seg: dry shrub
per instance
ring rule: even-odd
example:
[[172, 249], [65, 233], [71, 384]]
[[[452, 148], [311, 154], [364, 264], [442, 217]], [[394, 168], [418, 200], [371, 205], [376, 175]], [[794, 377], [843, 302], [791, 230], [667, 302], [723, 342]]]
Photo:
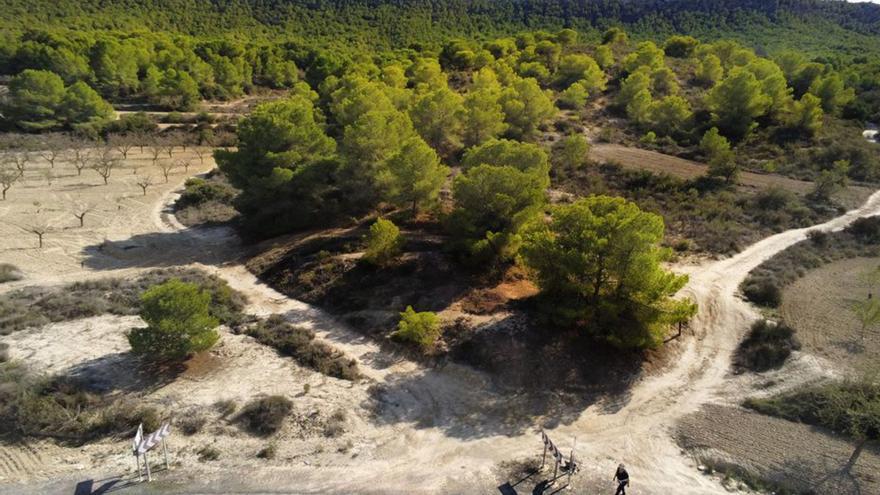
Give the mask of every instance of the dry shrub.
[[295, 358], [300, 364], [332, 377], [348, 380], [357, 380], [360, 376], [356, 362], [352, 359], [348, 358], [340, 351], [322, 342], [315, 341], [315, 333], [308, 329], [292, 325], [278, 315], [274, 315], [250, 328], [246, 332], [260, 343], [273, 347], [283, 354]]
[[276, 433], [282, 426], [284, 421], [291, 413], [293, 409], [293, 403], [288, 398], [278, 395], [274, 395], [256, 399], [246, 404], [238, 416], [238, 420], [248, 429], [254, 433], [260, 435], [270, 435]]

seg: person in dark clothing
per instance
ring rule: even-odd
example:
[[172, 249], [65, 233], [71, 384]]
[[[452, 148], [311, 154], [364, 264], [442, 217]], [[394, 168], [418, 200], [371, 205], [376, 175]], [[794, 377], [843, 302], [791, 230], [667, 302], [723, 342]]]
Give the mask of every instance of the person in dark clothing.
[[629, 476], [623, 464], [620, 464], [618, 467], [613, 479], [619, 482], [619, 484], [615, 495], [626, 495], [626, 488], [629, 483]]

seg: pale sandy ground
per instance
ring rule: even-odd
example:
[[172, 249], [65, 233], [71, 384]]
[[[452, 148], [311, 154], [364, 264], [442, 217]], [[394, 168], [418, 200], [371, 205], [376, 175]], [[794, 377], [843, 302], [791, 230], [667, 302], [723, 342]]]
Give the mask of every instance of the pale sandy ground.
[[[367, 379], [356, 384], [324, 377], [300, 367], [248, 339], [224, 331], [222, 343], [196, 369], [172, 382], [143, 392], [143, 402], [162, 405], [186, 415], [199, 411], [210, 417], [207, 428], [191, 438], [176, 434], [171, 441], [173, 470], [158, 474], [156, 484], [128, 487], [131, 493], [206, 493], [251, 492], [314, 493], [486, 493], [507, 479], [502, 463], [540, 456], [539, 429], [542, 425], [567, 453], [575, 441], [583, 470], [576, 476], [573, 493], [610, 489], [608, 478], [619, 461], [626, 462], [634, 479], [632, 494], [730, 494], [716, 478], [703, 475], [674, 442], [672, 432], [678, 420], [708, 403], [729, 401], [740, 391], [729, 375], [731, 352], [757, 313], [734, 295], [739, 282], [757, 264], [806, 236], [807, 229], [792, 230], [764, 239], [734, 257], [711, 263], [678, 267], [692, 276], [684, 292], [701, 305], [680, 359], [662, 373], [643, 379], [615, 403], [600, 403], [584, 409], [561, 402], [534, 408], [527, 397], [502, 393], [492, 387], [487, 377], [464, 366], [448, 365], [429, 369], [381, 351], [378, 346], [306, 304], [286, 298], [262, 284], [236, 261], [241, 248], [228, 229], [183, 229], [165, 209], [184, 176], [177, 174], [171, 184], [153, 188], [145, 199], [123, 174], [111, 176], [111, 186], [97, 186], [100, 178], [85, 170], [83, 179], [67, 178], [47, 188], [33, 180], [11, 191], [0, 216], [0, 259], [21, 266], [28, 279], [10, 286], [54, 283], [103, 276], [133, 275], [136, 271], [158, 266], [195, 265], [219, 275], [250, 298], [249, 312], [256, 314], [284, 313], [291, 320], [314, 328], [318, 334], [358, 360]], [[77, 481], [123, 475], [130, 481], [134, 470], [126, 438], [73, 449], [40, 442], [28, 447], [0, 446], [0, 493], [71, 493]], [[10, 343], [13, 356], [25, 358], [38, 369], [60, 372], [107, 371], [122, 387], [133, 364], [125, 351], [123, 332], [137, 321], [112, 317], [100, 317], [29, 330], [1, 339]], [[272, 461], [256, 459], [254, 454], [271, 440], [250, 437], [218, 417], [209, 405], [225, 397], [244, 401], [262, 393], [281, 393], [294, 399], [296, 414], [275, 440], [279, 457]], [[108, 199], [83, 230], [71, 229], [72, 221], [59, 206], [68, 191]], [[46, 248], [37, 251], [34, 238], [13, 227], [32, 216], [38, 200], [41, 212], [51, 212], [63, 230], [47, 238]], [[880, 195], [875, 195], [860, 209], [817, 227], [825, 230], [840, 229], [858, 216], [880, 213]], [[326, 439], [320, 430], [327, 417], [339, 409], [347, 410], [344, 435]], [[209, 442], [222, 452], [220, 461], [199, 463], [195, 451]], [[303, 396], [306, 382], [312, 389]]]

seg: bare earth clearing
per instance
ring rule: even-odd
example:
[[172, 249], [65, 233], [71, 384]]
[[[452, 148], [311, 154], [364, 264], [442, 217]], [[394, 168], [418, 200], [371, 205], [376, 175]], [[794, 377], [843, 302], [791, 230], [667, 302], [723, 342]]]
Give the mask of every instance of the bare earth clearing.
[[858, 371], [867, 371], [871, 366], [876, 367], [878, 353], [880, 349], [880, 329], [875, 327], [866, 329], [863, 339], [860, 323], [851, 308], [854, 301], [862, 301], [875, 289], [861, 277], [864, 273], [874, 270], [880, 265], [880, 258], [855, 258], [833, 262], [810, 272], [784, 289], [780, 314], [782, 318], [796, 329], [805, 351], [825, 357], [831, 361], [847, 365]]
[[[757, 243], [731, 258], [708, 264], [678, 267], [692, 275], [685, 292], [701, 305], [679, 360], [663, 372], [638, 382], [627, 395], [583, 409], [561, 401], [532, 408], [528, 397], [498, 393], [484, 375], [458, 364], [429, 369], [388, 353], [317, 309], [285, 297], [262, 284], [237, 261], [242, 252], [233, 234], [225, 228], [183, 229], [165, 210], [183, 177], [177, 174], [170, 185], [157, 185], [142, 199], [140, 190], [122, 174], [113, 174], [109, 186], [97, 185], [101, 179], [84, 170], [83, 177], [58, 180], [49, 188], [32, 180], [13, 189], [2, 207], [2, 260], [20, 266], [27, 279], [1, 288], [50, 284], [96, 277], [129, 275], [146, 268], [192, 264], [220, 276], [248, 297], [252, 314], [283, 313], [292, 321], [314, 328], [319, 336], [358, 360], [367, 380], [354, 384], [307, 371], [248, 338], [224, 332], [222, 344], [191, 364], [187, 371], [171, 383], [156, 384], [143, 392], [142, 399], [180, 412], [178, 416], [205, 414], [209, 425], [193, 437], [175, 434], [170, 445], [175, 466], [154, 485], [132, 487], [132, 492], [152, 492], [160, 488], [170, 493], [249, 491], [359, 493], [487, 493], [511, 478], [505, 462], [532, 460], [541, 453], [538, 429], [542, 425], [567, 453], [575, 437], [583, 471], [575, 479], [574, 492], [606, 490], [615, 465], [625, 461], [634, 477], [634, 494], [729, 494], [716, 479], [697, 472], [695, 461], [683, 455], [673, 436], [676, 422], [710, 402], [731, 398], [730, 356], [756, 312], [733, 294], [746, 274], [765, 259], [805, 237], [808, 229], [789, 230]], [[122, 333], [136, 322], [107, 316], [33, 329], [2, 338], [13, 355], [44, 371], [106, 372], [117, 388], [130, 384], [130, 369], [137, 367], [126, 352]], [[82, 448], [65, 448], [39, 442], [29, 447], [0, 446], [0, 493], [70, 493], [77, 481], [115, 476], [131, 479], [134, 469], [127, 438], [95, 443]], [[233, 398], [242, 402], [261, 393], [281, 393], [293, 399], [296, 413], [275, 440], [251, 438], [210, 408], [217, 399]], [[61, 207], [69, 190], [80, 194], [79, 182], [95, 184], [86, 191], [106, 200], [94, 217], [86, 219], [86, 229], [71, 228], [75, 219]], [[32, 218], [36, 200], [62, 230], [46, 237], [46, 247], [38, 251], [35, 236], [23, 234], [16, 224]], [[859, 209], [817, 227], [825, 230], [840, 229], [857, 217], [880, 213], [879, 193]], [[326, 438], [320, 428], [339, 409], [347, 411], [343, 435]], [[209, 442], [222, 453], [218, 461], [200, 463], [195, 452]], [[275, 460], [255, 459], [255, 452], [272, 441], [279, 447]], [[69, 175], [71, 170], [66, 163], [57, 167]], [[135, 155], [146, 166], [146, 155]]]

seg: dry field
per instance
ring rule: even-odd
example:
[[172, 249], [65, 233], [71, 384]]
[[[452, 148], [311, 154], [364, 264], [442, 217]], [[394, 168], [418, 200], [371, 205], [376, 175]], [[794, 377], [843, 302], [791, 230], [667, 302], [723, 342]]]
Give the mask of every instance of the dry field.
[[[126, 267], [126, 255], [166, 241], [160, 235], [148, 236], [155, 233], [157, 217], [161, 215], [160, 201], [172, 191], [180, 187], [185, 177], [210, 170], [214, 165], [212, 158], [206, 157], [203, 165], [191, 149], [183, 153], [178, 147], [170, 160], [164, 153], [159, 161], [188, 161], [191, 165], [187, 174], [181, 166], [172, 170], [166, 183], [160, 166], [153, 165], [152, 156], [146, 148], [143, 154], [136, 147], [129, 152], [129, 158], [112, 170], [106, 185], [96, 171], [87, 168], [79, 175], [70, 161], [59, 159], [53, 169], [42, 159], [36, 158], [29, 163], [22, 179], [13, 185], [0, 205], [0, 261], [12, 264], [20, 268], [26, 278], [14, 286], [70, 280], [85, 272], [88, 264], [101, 263], [94, 268]], [[117, 260], [97, 260], [93, 253], [100, 248], [118, 252]], [[47, 227], [43, 248], [39, 248], [37, 236], [29, 231], [36, 226]], [[138, 183], [147, 177], [154, 183], [144, 193]], [[83, 228], [74, 213], [82, 213], [82, 208], [88, 210], [83, 219]], [[157, 258], [173, 254], [156, 250]], [[169, 264], [185, 264], [178, 260], [168, 259]], [[46, 173], [52, 173], [51, 187], [47, 178]], [[12, 284], [4, 284], [1, 291]]]
[[879, 296], [877, 287], [872, 287], [862, 278], [863, 274], [880, 266], [880, 258], [854, 258], [831, 263], [811, 271], [784, 289], [779, 315], [796, 329], [804, 351], [824, 357], [832, 362], [847, 366], [858, 371], [865, 371], [878, 365], [877, 356], [880, 351], [880, 327], [868, 328], [862, 339], [861, 325], [851, 308], [854, 300], [863, 300], [873, 291], [873, 297]]
[[880, 493], [880, 450], [868, 448], [850, 474], [840, 472], [853, 450], [851, 443], [813, 427], [763, 415], [735, 407], [710, 405], [687, 417], [681, 423], [677, 432], [681, 444], [704, 462], [711, 465], [733, 465], [744, 467], [749, 472], [796, 489], [800, 493], [809, 493], [817, 495], [863, 495]]
[[[705, 175], [707, 168], [705, 164], [653, 151], [613, 144], [594, 143], [591, 148], [590, 159], [600, 162], [615, 162], [626, 168], [645, 170], [659, 174], [665, 174], [684, 179], [690, 179]], [[806, 194], [812, 190], [813, 183], [772, 174], [760, 174], [752, 172], [742, 172], [739, 177], [739, 184], [748, 188], [762, 190], [771, 187], [779, 187], [800, 195]], [[854, 208], [863, 203], [873, 191], [865, 187], [851, 186], [837, 194], [837, 198], [846, 208]]]

